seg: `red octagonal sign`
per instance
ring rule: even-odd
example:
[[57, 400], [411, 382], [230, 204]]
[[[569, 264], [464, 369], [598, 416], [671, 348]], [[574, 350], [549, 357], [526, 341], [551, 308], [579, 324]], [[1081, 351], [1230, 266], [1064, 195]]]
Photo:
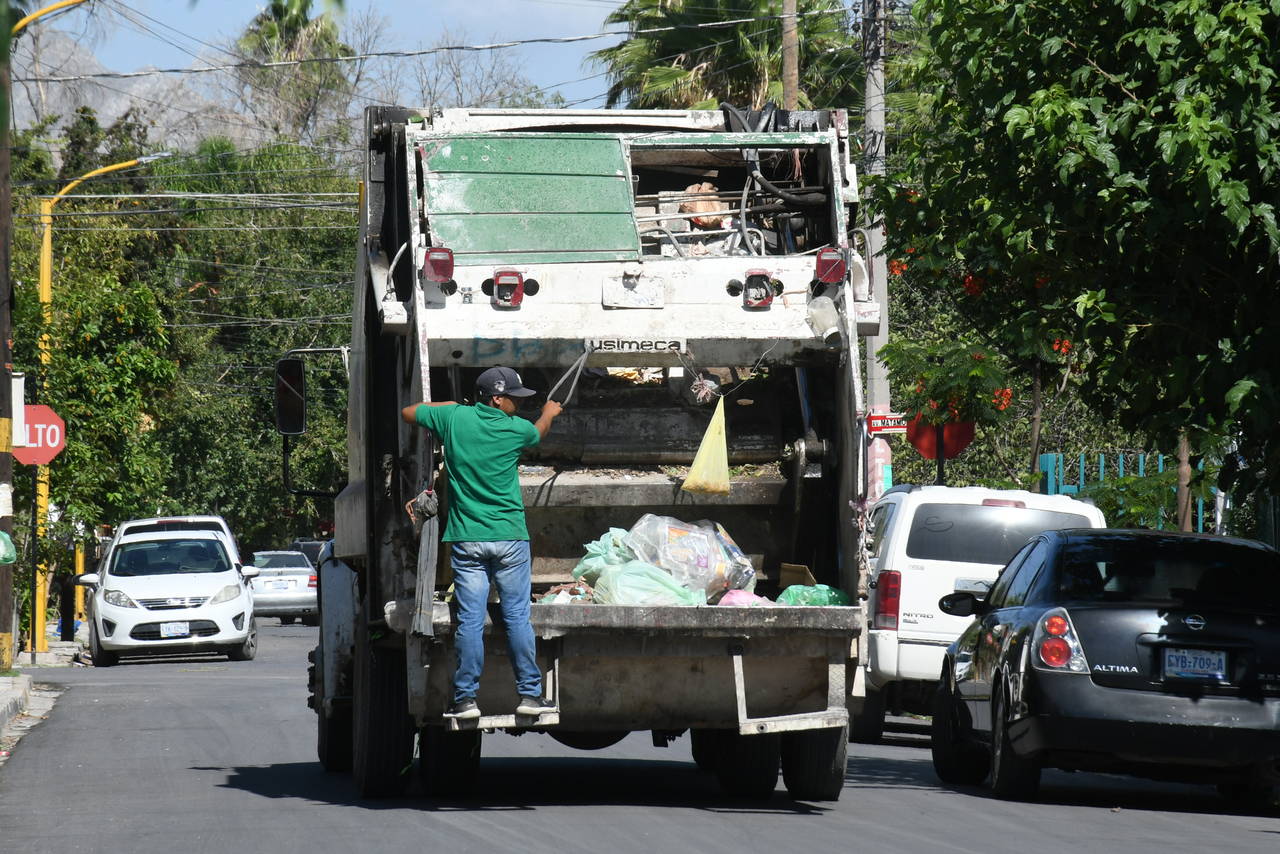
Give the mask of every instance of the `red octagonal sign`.
[[26, 432], [26, 447], [14, 447], [13, 452], [14, 459], [22, 465], [47, 465], [65, 448], [66, 431], [64, 421], [47, 405], [25, 405]]

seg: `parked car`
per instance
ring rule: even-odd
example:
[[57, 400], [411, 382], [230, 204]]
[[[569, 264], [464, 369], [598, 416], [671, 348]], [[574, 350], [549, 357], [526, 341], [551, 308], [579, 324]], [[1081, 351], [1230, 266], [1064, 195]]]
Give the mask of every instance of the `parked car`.
[[254, 553], [254, 565], [260, 573], [251, 583], [255, 598], [255, 609], [258, 616], [278, 616], [282, 625], [290, 624], [299, 617], [304, 625], [318, 625], [317, 573], [312, 561], [302, 551], [262, 551]]
[[115, 537], [96, 572], [79, 576], [77, 582], [95, 588], [89, 600], [90, 651], [95, 667], [116, 665], [120, 656], [190, 652], [222, 652], [234, 660], [252, 660], [256, 655], [257, 635], [253, 596], [247, 582], [258, 573], [255, 567], [241, 567], [232, 557], [221, 534], [211, 530], [188, 530], [131, 532], [124, 530]]
[[1264, 804], [1280, 781], [1280, 562], [1280, 552], [1255, 542], [1191, 535], [1113, 530], [1071, 530], [1044, 533], [1017, 553], [987, 596], [962, 591], [942, 597], [941, 609], [972, 624], [947, 651], [936, 698], [932, 730], [933, 762], [944, 782], [977, 783], [990, 775], [993, 792], [1000, 798], [1027, 798], [1037, 792], [1042, 768], [1118, 772], [1141, 776], [1217, 784], [1227, 798]]
[[194, 515], [192, 516], [158, 517], [128, 521], [120, 524], [115, 533], [115, 539], [134, 534], [183, 531], [213, 531], [221, 536], [232, 561], [238, 564], [242, 563], [236, 539], [225, 519], [219, 516], [209, 515]]
[[286, 549], [290, 551], [301, 551], [306, 555], [313, 565], [318, 564], [320, 554], [324, 546], [324, 541], [307, 538], [297, 538]]
[[867, 693], [862, 709], [851, 715], [850, 738], [872, 743], [881, 737], [886, 709], [930, 715], [945, 648], [963, 631], [969, 621], [944, 614], [937, 605], [942, 595], [958, 590], [985, 593], [1008, 560], [1030, 539], [1045, 530], [1106, 525], [1102, 513], [1092, 504], [1066, 496], [1049, 496], [1024, 491], [981, 488], [901, 485], [889, 489], [873, 507], [870, 517], [873, 527], [867, 654], [865, 658]]

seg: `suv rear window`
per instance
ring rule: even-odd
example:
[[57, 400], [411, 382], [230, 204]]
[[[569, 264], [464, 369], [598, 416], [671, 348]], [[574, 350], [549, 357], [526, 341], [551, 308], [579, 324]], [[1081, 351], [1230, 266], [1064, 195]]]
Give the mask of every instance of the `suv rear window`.
[[1269, 551], [1225, 542], [1207, 542], [1181, 539], [1167, 540], [1137, 536], [1110, 536], [1068, 544], [1062, 572], [1061, 594], [1068, 599], [1126, 602], [1173, 602], [1199, 607], [1214, 605], [1280, 610], [1280, 557]]
[[907, 543], [907, 556], [914, 559], [989, 564], [1003, 566], [1032, 538], [1046, 530], [1083, 527], [1091, 527], [1088, 518], [1077, 514], [1017, 507], [965, 504], [922, 504], [916, 509]]
[[157, 522], [129, 525], [125, 531], [130, 535], [144, 533], [184, 531], [206, 531], [223, 532], [224, 528], [219, 523], [212, 521], [167, 520]]

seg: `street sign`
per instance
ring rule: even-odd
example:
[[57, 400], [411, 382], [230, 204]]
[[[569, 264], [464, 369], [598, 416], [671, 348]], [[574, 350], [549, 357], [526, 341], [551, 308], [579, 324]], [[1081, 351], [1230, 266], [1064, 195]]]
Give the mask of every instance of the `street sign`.
[[25, 405], [24, 410], [26, 425], [26, 447], [14, 447], [13, 455], [16, 462], [26, 465], [48, 465], [65, 447], [66, 431], [64, 421], [47, 405]]
[[905, 415], [900, 414], [885, 413], [867, 415], [867, 430], [871, 435], [894, 434], [906, 434], [908, 420]]

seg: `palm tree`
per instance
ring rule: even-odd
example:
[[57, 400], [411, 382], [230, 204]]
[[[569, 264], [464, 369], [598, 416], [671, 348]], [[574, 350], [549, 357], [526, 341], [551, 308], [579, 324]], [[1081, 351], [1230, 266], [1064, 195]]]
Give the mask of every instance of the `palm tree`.
[[[714, 109], [721, 101], [760, 110], [767, 101], [782, 102], [781, 64], [782, 0], [626, 0], [604, 23], [627, 25], [630, 35], [622, 44], [591, 53], [588, 60], [596, 67], [605, 69], [611, 81], [607, 97], [608, 107]], [[863, 66], [860, 42], [852, 33], [850, 15], [840, 0], [798, 0], [798, 27], [800, 35], [800, 105], [805, 108], [846, 106], [861, 101]]]

